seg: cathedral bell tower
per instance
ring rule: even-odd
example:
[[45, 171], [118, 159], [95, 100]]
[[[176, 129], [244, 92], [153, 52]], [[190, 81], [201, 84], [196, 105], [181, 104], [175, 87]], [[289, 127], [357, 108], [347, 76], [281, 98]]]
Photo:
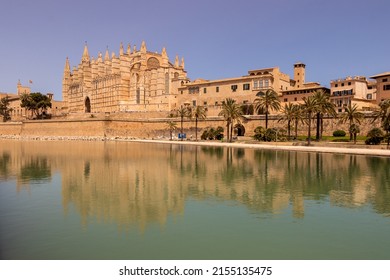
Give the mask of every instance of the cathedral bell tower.
[[306, 65], [302, 63], [299, 62], [299, 63], [294, 64], [294, 79], [298, 88], [301, 88], [305, 82], [305, 69]]

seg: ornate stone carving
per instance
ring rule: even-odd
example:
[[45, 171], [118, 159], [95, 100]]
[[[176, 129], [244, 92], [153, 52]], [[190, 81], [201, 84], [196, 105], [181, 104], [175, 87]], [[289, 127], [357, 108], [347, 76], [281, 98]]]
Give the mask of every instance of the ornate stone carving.
[[156, 69], [160, 67], [160, 65], [159, 60], [153, 57], [152, 57], [148, 59], [147, 64], [147, 68], [150, 69]]

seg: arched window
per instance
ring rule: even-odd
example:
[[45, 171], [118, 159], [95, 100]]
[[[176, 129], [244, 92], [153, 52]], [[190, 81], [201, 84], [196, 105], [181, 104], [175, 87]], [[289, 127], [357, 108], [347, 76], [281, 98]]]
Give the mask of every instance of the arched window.
[[85, 111], [86, 113], [90, 113], [91, 111], [91, 105], [89, 97], [88, 96], [85, 100]]

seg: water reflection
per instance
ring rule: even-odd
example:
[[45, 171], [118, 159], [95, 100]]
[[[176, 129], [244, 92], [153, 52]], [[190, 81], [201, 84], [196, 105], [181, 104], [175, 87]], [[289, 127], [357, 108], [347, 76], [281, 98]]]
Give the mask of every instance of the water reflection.
[[228, 201], [245, 206], [257, 215], [277, 215], [289, 210], [294, 218], [301, 219], [305, 218], [305, 203], [310, 200], [348, 208], [367, 206], [379, 213], [389, 217], [390, 211], [390, 159], [386, 158], [349, 155], [337, 155], [213, 147], [206, 147], [154, 144], [102, 142], [16, 142], [1, 140], [0, 155], [0, 177], [2, 181], [7, 180], [12, 177], [17, 179], [17, 188], [29, 188], [35, 183], [49, 180], [54, 172], [60, 172], [62, 180], [62, 205], [66, 215], [73, 206], [81, 216], [84, 226], [94, 220], [106, 223], [116, 223], [121, 231], [136, 227], [143, 233], [149, 224], [158, 224], [163, 228], [169, 216], [179, 216], [183, 214], [188, 200], [215, 200]]

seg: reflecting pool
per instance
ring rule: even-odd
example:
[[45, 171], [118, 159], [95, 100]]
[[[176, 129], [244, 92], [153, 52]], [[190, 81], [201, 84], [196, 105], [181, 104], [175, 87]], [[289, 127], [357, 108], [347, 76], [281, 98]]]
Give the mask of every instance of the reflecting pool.
[[26, 141], [0, 140], [0, 259], [252, 259], [390, 259], [390, 158], [353, 155], [311, 153], [167, 144], [126, 142]]

